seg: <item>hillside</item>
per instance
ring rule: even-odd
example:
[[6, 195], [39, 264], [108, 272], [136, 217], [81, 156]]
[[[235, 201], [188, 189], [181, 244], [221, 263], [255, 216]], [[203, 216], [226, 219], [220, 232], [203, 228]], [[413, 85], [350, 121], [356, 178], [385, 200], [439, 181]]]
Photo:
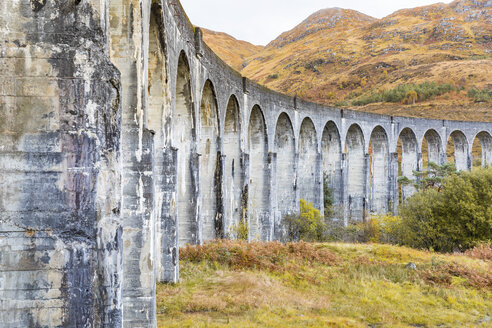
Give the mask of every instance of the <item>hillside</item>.
[[[244, 76], [275, 90], [316, 102], [387, 114], [419, 116], [442, 118], [492, 121], [491, 105], [492, 95], [492, 2], [488, 0], [458, 0], [448, 4], [439, 4], [398, 11], [382, 19], [377, 19], [352, 10], [335, 8], [318, 11], [293, 29], [284, 33], [263, 48], [247, 58], [241, 71]], [[426, 98], [419, 95], [415, 102], [401, 99], [394, 101], [380, 101], [380, 94], [405, 84], [420, 84], [425, 82], [435, 82], [437, 86], [446, 85], [445, 90]], [[209, 44], [224, 60], [237, 68], [237, 55], [226, 55], [220, 41], [208, 35], [207, 39]], [[479, 90], [479, 96], [469, 90]], [[230, 50], [241, 47], [226, 47]]]
[[[465, 254], [449, 255], [381, 244], [347, 244], [337, 243], [315, 244], [248, 243], [233, 241], [222, 241], [198, 246], [191, 246], [180, 250], [180, 267], [181, 281], [175, 285], [157, 284], [158, 327], [372, 327], [490, 327], [491, 321], [492, 298], [491, 249], [475, 250]], [[409, 265], [410, 261], [416, 265], [412, 269]]]
[[248, 42], [238, 40], [228, 34], [220, 32], [215, 32], [201, 27], [204, 41], [213, 49], [216, 54], [224, 60], [237, 71], [241, 71], [244, 67], [245, 59], [257, 53], [264, 48], [261, 46], [256, 46]]

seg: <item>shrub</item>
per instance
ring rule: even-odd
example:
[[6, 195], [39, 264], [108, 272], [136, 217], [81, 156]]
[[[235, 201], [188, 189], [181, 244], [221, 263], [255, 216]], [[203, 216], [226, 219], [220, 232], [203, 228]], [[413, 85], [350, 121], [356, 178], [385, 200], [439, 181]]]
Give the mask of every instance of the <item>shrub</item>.
[[334, 208], [334, 197], [333, 190], [330, 186], [329, 181], [329, 176], [325, 173], [324, 172], [323, 181], [323, 194], [324, 210], [324, 214], [325, 218], [329, 218], [333, 217], [335, 213]]
[[336, 101], [334, 105], [338, 107], [348, 106], [348, 102], [346, 101], [338, 101], [337, 103]]
[[469, 90], [468, 89], [467, 96], [472, 99], [476, 102], [488, 102], [492, 100], [492, 90], [484, 89], [481, 90], [477, 88], [473, 88]]
[[453, 85], [448, 83], [442, 84], [438, 84], [434, 82], [426, 82], [419, 84], [402, 84], [390, 90], [385, 90], [363, 96], [351, 102], [353, 106], [363, 106], [371, 103], [384, 102], [389, 102], [396, 103], [401, 102], [408, 103], [410, 99], [412, 104], [417, 101], [422, 101], [450, 92], [457, 90]]
[[415, 176], [415, 180], [411, 180], [407, 177], [403, 176], [399, 177], [398, 182], [405, 186], [412, 184], [417, 190], [421, 190], [431, 188], [437, 189], [439, 192], [442, 188], [442, 185], [445, 178], [457, 173], [455, 165], [452, 163], [445, 163], [441, 165], [431, 162], [429, 162], [428, 166], [423, 172], [417, 171], [413, 171], [413, 175]]
[[445, 252], [469, 249], [481, 242], [492, 241], [492, 169], [480, 169], [472, 172], [464, 172], [460, 174], [454, 174], [445, 179], [440, 189], [432, 188], [425, 189], [415, 194], [400, 206], [400, 214], [402, 218], [402, 231], [400, 237], [400, 242], [411, 247], [432, 249]]
[[279, 75], [277, 74], [272, 74], [268, 76], [268, 78], [273, 79], [278, 79]]
[[246, 223], [242, 218], [239, 223], [232, 225], [231, 229], [230, 236], [232, 239], [243, 240], [248, 240], [249, 233], [249, 229], [247, 224]]
[[315, 208], [312, 204], [301, 198], [299, 213], [297, 214], [287, 215], [282, 219], [287, 232], [287, 239], [290, 241], [323, 241], [325, 236], [327, 227], [325, 222], [321, 215], [319, 210]]

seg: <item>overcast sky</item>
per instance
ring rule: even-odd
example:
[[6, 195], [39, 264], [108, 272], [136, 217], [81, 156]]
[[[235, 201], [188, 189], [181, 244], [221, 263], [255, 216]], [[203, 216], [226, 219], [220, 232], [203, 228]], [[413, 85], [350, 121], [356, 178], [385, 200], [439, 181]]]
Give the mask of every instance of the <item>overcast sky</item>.
[[[291, 29], [313, 13], [321, 9], [335, 7], [352, 9], [377, 18], [382, 18], [402, 8], [411, 8], [439, 2], [438, 0], [180, 0], [191, 21], [195, 25], [218, 31], [225, 32], [241, 40], [245, 40], [257, 45], [265, 45], [283, 32]], [[443, 0], [444, 4], [452, 1]]]

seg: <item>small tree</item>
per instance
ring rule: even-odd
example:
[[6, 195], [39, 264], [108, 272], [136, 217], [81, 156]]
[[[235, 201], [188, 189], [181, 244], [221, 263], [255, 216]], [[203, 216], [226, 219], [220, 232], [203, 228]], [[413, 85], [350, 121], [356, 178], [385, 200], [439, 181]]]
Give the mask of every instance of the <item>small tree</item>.
[[440, 192], [442, 190], [442, 186], [444, 179], [452, 175], [457, 173], [455, 165], [452, 163], [444, 163], [443, 165], [439, 165], [433, 162], [429, 162], [428, 168], [422, 172], [418, 171], [413, 171], [413, 174], [415, 177], [414, 181], [405, 176], [399, 177], [398, 182], [402, 184], [403, 186], [412, 185], [419, 191], [431, 188], [435, 189]]
[[465, 172], [459, 175], [454, 174], [443, 180], [439, 188], [427, 188], [415, 194], [399, 207], [399, 211], [402, 218], [402, 224], [401, 243], [415, 248], [432, 248], [437, 251], [449, 252], [457, 249], [462, 250], [473, 247], [478, 243], [492, 241], [492, 169], [480, 169], [472, 172]]
[[301, 240], [306, 241], [322, 241], [325, 236], [327, 228], [326, 224], [319, 210], [315, 208], [312, 204], [301, 198], [300, 203], [299, 214], [286, 215], [283, 220], [287, 233], [287, 239], [290, 241], [297, 241]]
[[324, 210], [324, 214], [325, 218], [331, 218], [335, 214], [334, 207], [334, 199], [333, 188], [330, 187], [329, 178], [329, 177], [325, 172], [323, 175], [323, 194]]
[[405, 104], [413, 104], [413, 106], [418, 99], [418, 95], [416, 91], [414, 90], [410, 90], [406, 95], [404, 101]]

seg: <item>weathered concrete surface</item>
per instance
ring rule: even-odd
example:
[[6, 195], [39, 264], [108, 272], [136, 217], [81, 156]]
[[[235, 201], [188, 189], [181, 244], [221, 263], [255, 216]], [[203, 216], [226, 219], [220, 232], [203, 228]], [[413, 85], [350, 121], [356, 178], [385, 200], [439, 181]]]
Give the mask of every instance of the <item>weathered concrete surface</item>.
[[[304, 197], [322, 210], [324, 175], [339, 208], [337, 218], [346, 222], [363, 220], [370, 212], [379, 213], [394, 210], [399, 200], [397, 174], [410, 176], [412, 170], [423, 168], [422, 145], [427, 144], [430, 161], [444, 163], [448, 139], [453, 139], [456, 165], [463, 170], [471, 168], [471, 149], [475, 138], [482, 144], [482, 164], [492, 163], [492, 124], [386, 116], [326, 107], [276, 93], [249, 81], [227, 66], [203, 43], [200, 30], [193, 28], [177, 0], [31, 0], [13, 0], [0, 3], [0, 224], [0, 321], [4, 327], [155, 327], [155, 281], [175, 282], [179, 278], [179, 246], [202, 243], [213, 238], [231, 235], [241, 219], [249, 225], [249, 240], [282, 239], [282, 217], [297, 210], [299, 199]], [[402, 189], [402, 200], [412, 194], [412, 188]], [[398, 138], [401, 142], [401, 161], [398, 157]]]
[[120, 95], [119, 73], [109, 61], [106, 18], [107, 1], [3, 1], [0, 5], [0, 262], [0, 326], [5, 327], [107, 327], [121, 326], [121, 276], [122, 235], [120, 217], [120, 173], [119, 169]]

